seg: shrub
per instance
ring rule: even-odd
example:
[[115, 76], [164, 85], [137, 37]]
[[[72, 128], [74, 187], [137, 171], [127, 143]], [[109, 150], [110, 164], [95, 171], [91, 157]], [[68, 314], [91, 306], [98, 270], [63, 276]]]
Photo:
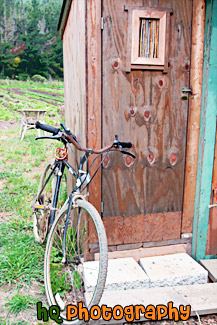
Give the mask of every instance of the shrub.
[[47, 82], [46, 78], [40, 75], [34, 75], [33, 77], [32, 75], [32, 80], [36, 82], [40, 82], [44, 83], [46, 80]]
[[18, 76], [19, 80], [24, 81], [25, 81], [29, 78], [29, 74], [27, 73], [20, 73]]

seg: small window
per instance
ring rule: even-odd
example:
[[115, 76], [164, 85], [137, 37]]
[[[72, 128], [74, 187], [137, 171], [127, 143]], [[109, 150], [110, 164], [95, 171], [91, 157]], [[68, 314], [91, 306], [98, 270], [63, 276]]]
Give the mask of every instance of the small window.
[[171, 9], [134, 7], [124, 7], [128, 12], [128, 31], [127, 50], [128, 52], [126, 56], [126, 71], [130, 71], [132, 69], [153, 69], [164, 70], [165, 73], [167, 69], [168, 42], [169, 32], [169, 15], [172, 11]]
[[158, 19], [140, 18], [139, 37], [139, 50], [138, 57], [147, 58], [158, 58], [159, 56], [159, 24], [160, 20]]

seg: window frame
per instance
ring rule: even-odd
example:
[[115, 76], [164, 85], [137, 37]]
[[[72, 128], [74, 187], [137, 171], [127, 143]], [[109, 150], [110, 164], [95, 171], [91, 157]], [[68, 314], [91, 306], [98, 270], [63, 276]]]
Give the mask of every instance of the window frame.
[[[172, 9], [164, 8], [155, 8], [139, 7], [125, 6], [125, 11], [128, 11], [128, 29], [127, 42], [126, 65], [126, 72], [129, 72], [134, 69], [145, 70], [151, 69], [154, 70], [162, 70], [166, 73], [168, 70], [168, 52], [170, 20], [170, 15], [173, 11]], [[159, 46], [158, 50], [159, 56], [158, 58], [149, 58], [139, 57], [139, 33], [140, 19], [142, 18], [159, 19]]]

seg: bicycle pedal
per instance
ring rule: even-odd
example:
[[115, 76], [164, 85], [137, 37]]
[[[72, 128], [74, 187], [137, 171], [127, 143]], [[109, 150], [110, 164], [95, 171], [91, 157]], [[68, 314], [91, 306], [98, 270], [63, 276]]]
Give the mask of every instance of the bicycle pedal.
[[33, 209], [37, 209], [46, 210], [46, 206], [40, 205], [35, 204], [34, 206], [33, 204]]

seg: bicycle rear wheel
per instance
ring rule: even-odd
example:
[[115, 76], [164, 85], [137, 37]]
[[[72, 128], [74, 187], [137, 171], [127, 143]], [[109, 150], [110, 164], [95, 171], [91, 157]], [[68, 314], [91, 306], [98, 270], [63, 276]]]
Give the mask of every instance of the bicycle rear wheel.
[[[49, 233], [46, 247], [45, 258], [44, 271], [45, 289], [47, 298], [49, 305], [58, 305], [61, 310], [61, 316], [65, 324], [79, 324], [84, 322], [76, 318], [68, 321], [66, 311], [68, 305], [76, 305], [80, 302], [89, 309], [94, 305], [99, 303], [101, 297], [104, 289], [106, 279], [108, 258], [107, 242], [105, 230], [100, 216], [96, 209], [88, 202], [84, 200], [76, 200], [77, 208], [73, 208], [71, 212], [71, 217], [68, 223], [66, 238], [65, 258], [63, 258], [63, 235], [65, 227], [68, 206], [62, 209], [56, 219]], [[95, 253], [99, 252], [99, 261], [93, 261]]]
[[36, 241], [41, 244], [45, 241], [48, 229], [48, 224], [52, 205], [56, 183], [57, 176], [54, 173], [51, 177], [48, 183], [45, 187], [43, 191], [42, 190], [45, 183], [49, 175], [52, 170], [52, 166], [54, 165], [54, 161], [50, 161], [46, 166], [41, 176], [37, 195], [34, 202], [33, 207], [33, 230], [34, 236]]

